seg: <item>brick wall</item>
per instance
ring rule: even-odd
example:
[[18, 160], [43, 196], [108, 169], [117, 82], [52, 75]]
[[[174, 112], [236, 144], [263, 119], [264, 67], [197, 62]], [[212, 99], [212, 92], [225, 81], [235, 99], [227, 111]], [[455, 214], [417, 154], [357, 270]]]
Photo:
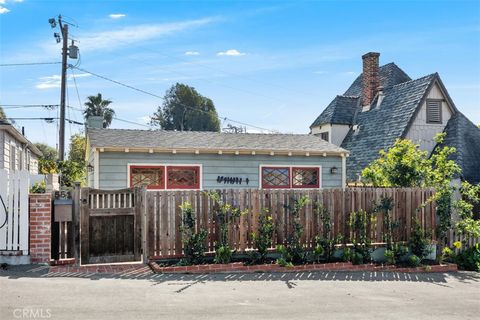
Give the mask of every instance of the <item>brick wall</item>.
[[29, 197], [30, 232], [30, 257], [32, 263], [49, 263], [51, 255], [51, 226], [52, 204], [52, 199], [51, 194], [30, 194]]

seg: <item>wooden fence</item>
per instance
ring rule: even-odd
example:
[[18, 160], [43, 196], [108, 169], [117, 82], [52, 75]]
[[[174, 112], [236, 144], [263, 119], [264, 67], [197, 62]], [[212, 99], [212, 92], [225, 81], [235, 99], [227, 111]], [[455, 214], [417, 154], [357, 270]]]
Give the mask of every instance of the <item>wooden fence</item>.
[[[339, 189], [307, 190], [261, 190], [253, 189], [233, 190], [218, 190], [223, 201], [248, 212], [235, 219], [229, 230], [229, 239], [231, 247], [239, 251], [244, 251], [252, 248], [252, 233], [257, 230], [259, 214], [263, 208], [268, 209], [276, 226], [273, 241], [273, 247], [284, 242], [292, 229], [292, 214], [287, 208], [295, 198], [306, 195], [310, 200], [300, 213], [300, 221], [304, 229], [301, 241], [307, 248], [313, 246], [315, 237], [320, 234], [322, 226], [319, 215], [314, 210], [316, 204], [322, 204], [331, 215], [333, 236], [342, 235], [349, 240], [351, 233], [348, 224], [350, 213], [362, 209], [368, 212], [373, 212], [375, 206], [383, 196], [393, 197], [394, 204], [390, 215], [398, 225], [394, 230], [394, 240], [399, 241], [408, 241], [414, 217], [418, 218], [423, 228], [434, 232], [436, 220], [435, 204], [427, 200], [435, 193], [432, 189], [349, 188], [344, 191]], [[213, 202], [203, 191], [148, 191], [146, 202], [146, 246], [145, 251], [150, 258], [181, 256], [183, 251], [181, 233], [181, 212], [179, 206], [185, 201], [190, 202], [196, 215], [197, 230], [204, 229], [208, 231], [208, 237], [206, 241], [207, 251], [214, 252], [218, 231], [218, 227], [212, 214]], [[376, 221], [369, 230], [373, 242], [383, 243], [383, 214], [375, 214]]]
[[0, 173], [0, 194], [2, 201], [0, 201], [0, 251], [17, 251], [24, 255], [28, 255], [29, 245], [29, 212], [28, 208], [29, 204], [28, 198], [29, 188], [29, 171], [9, 171], [1, 168]]

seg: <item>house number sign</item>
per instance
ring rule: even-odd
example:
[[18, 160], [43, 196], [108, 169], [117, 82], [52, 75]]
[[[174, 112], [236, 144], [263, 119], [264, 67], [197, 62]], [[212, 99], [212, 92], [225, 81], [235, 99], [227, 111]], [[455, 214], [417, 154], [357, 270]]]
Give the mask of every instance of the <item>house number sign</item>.
[[249, 182], [249, 178], [245, 178], [245, 179], [238, 177], [232, 177], [218, 176], [217, 179], [217, 183], [230, 184], [242, 184], [244, 181], [248, 186]]

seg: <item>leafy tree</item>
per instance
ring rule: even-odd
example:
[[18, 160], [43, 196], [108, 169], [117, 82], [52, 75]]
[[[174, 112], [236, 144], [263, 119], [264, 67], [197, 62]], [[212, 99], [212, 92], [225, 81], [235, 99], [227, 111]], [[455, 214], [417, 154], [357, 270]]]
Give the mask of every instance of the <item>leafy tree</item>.
[[165, 93], [163, 105], [158, 108], [151, 118], [151, 124], [165, 130], [192, 131], [209, 131], [220, 132], [220, 124], [214, 104], [212, 100], [199, 94], [194, 88], [184, 84], [176, 83]]
[[86, 139], [84, 135], [82, 134], [75, 134], [71, 136], [70, 141], [70, 147], [68, 157], [68, 159], [74, 161], [78, 163], [83, 164], [85, 163], [86, 147]]
[[455, 176], [461, 172], [460, 167], [450, 158], [456, 151], [455, 147], [442, 146], [442, 144], [446, 133], [442, 133], [435, 136], [435, 141], [438, 145], [430, 157], [427, 152], [419, 150], [419, 146], [408, 140], [397, 139], [393, 146], [387, 151], [380, 151], [380, 157], [372, 162], [369, 166], [362, 171], [362, 175], [366, 182], [375, 186], [392, 187], [434, 187], [436, 190], [435, 197], [429, 200], [436, 200], [438, 214], [440, 219], [437, 230], [439, 239], [445, 239], [447, 230], [451, 227], [451, 222], [452, 196], [455, 189], [451, 182]]
[[86, 109], [84, 112], [84, 116], [86, 120], [90, 116], [101, 116], [104, 118], [103, 123], [103, 127], [106, 128], [110, 126], [114, 116], [116, 112], [108, 106], [113, 102], [110, 100], [104, 100], [101, 93], [99, 93], [95, 96], [91, 96], [87, 97], [88, 102], [85, 102]]
[[57, 170], [57, 165], [56, 161], [58, 154], [56, 149], [43, 143], [35, 143], [35, 146], [41, 151], [43, 155], [42, 156], [39, 160], [39, 173], [44, 174], [55, 173], [59, 170]]
[[6, 117], [6, 115], [2, 107], [0, 105], [0, 120], [3, 119], [7, 118]]
[[375, 186], [392, 187], [417, 187], [425, 185], [426, 180], [429, 174], [430, 163], [428, 159], [428, 152], [419, 150], [419, 145], [414, 144], [413, 141], [397, 139], [392, 147], [386, 151], [382, 150], [379, 152], [380, 157], [372, 162], [369, 166], [362, 171], [362, 175], [365, 180]]
[[80, 134], [71, 135], [70, 144], [70, 148], [68, 160], [62, 161], [57, 161], [57, 152], [54, 148], [42, 143], [35, 143], [36, 147], [44, 154], [39, 160], [39, 172], [42, 174], [57, 173], [61, 173], [60, 183], [62, 186], [69, 187], [73, 187], [75, 181], [85, 182], [86, 172], [85, 152], [86, 144], [85, 138]]

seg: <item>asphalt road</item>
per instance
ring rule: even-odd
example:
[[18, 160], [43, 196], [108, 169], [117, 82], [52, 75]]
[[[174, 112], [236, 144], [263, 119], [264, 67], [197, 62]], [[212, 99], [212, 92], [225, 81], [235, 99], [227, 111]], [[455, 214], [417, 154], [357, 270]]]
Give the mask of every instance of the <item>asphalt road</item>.
[[0, 271], [0, 319], [183, 319], [350, 319], [480, 319], [480, 274], [461, 272], [454, 274], [419, 274], [352, 272], [299, 273], [295, 274], [230, 274], [208, 275], [78, 275], [53, 276], [45, 273], [18, 271]]

